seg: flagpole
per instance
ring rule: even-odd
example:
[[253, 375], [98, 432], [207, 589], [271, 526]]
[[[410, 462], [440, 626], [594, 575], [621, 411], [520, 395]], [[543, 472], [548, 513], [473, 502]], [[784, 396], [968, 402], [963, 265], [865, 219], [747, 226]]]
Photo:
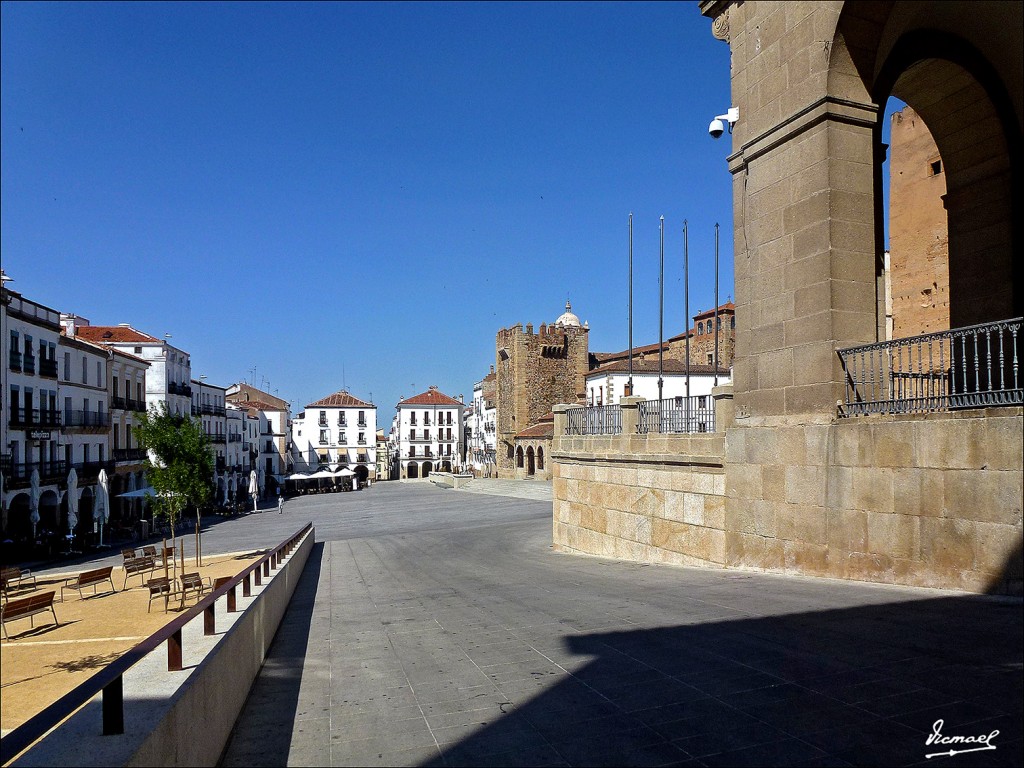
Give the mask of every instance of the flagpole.
[[688, 222], [684, 220], [683, 236], [684, 238], [684, 315], [687, 326], [685, 342], [685, 353], [686, 377], [685, 381], [687, 432], [689, 428], [690, 388], [690, 315], [688, 305]]
[[659, 228], [660, 238], [659, 299], [659, 371], [658, 388], [659, 410], [660, 408], [660, 402], [663, 398], [663, 326], [664, 304], [664, 216], [661, 216]]
[[719, 353], [719, 336], [720, 332], [719, 319], [719, 224], [715, 223], [715, 300], [714, 323], [715, 332], [714, 347], [714, 386], [718, 387]]
[[633, 215], [630, 211], [629, 218], [629, 301], [628, 299], [629, 313], [628, 333], [629, 341], [629, 372], [627, 388], [628, 392], [628, 396], [633, 396], [633, 337], [632, 337], [633, 325]]

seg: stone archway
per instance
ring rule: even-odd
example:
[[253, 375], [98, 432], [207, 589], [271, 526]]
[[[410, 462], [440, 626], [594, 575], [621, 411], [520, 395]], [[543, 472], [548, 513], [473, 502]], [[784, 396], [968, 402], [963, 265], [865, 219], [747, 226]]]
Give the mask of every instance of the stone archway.
[[545, 468], [544, 459], [544, 450], [542, 446], [539, 446], [537, 450], [537, 470], [543, 472]]
[[358, 479], [360, 487], [365, 487], [367, 483], [367, 479], [369, 475], [369, 469], [364, 465], [357, 465], [353, 471], [355, 472], [355, 477]]
[[533, 476], [536, 471], [535, 457], [534, 448], [531, 446], [526, 449], [526, 476]]
[[417, 462], [411, 461], [407, 464], [406, 477], [408, 479], [419, 479], [419, 466]]
[[433, 470], [433, 465], [431, 461], [425, 461], [422, 466], [422, 477], [427, 478]]
[[518, 446], [515, 450], [515, 460], [517, 469], [524, 469], [524, 452], [522, 446]]

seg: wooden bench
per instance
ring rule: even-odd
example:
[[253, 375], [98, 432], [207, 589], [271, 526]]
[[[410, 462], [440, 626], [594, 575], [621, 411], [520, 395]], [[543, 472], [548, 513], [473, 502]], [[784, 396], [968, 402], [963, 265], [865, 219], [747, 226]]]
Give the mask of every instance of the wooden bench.
[[166, 614], [170, 597], [174, 594], [172, 582], [168, 577], [159, 577], [157, 578], [149, 579], [146, 583], [149, 593], [149, 602], [147, 608], [147, 614], [150, 610], [153, 599], [164, 599]]
[[126, 548], [121, 550], [121, 552], [124, 562], [127, 562], [136, 558], [138, 555], [137, 551], [133, 548]]
[[35, 587], [35, 578], [29, 569], [22, 569], [17, 566], [3, 566], [0, 570], [0, 583], [5, 591], [9, 590], [12, 584], [16, 581], [19, 588], [22, 586], [22, 581], [26, 579], [31, 579], [33, 587]]
[[38, 594], [10, 600], [0, 608], [0, 625], [2, 625], [4, 636], [9, 638], [6, 627], [7, 622], [22, 618], [29, 617], [31, 625], [34, 629], [34, 622], [31, 617], [48, 610], [52, 613], [55, 624], [60, 626], [53, 605], [53, 601], [56, 593], [53, 591]]
[[143, 556], [128, 560], [124, 564], [125, 577], [124, 582], [123, 589], [127, 589], [127, 582], [130, 577], [137, 575], [141, 577], [145, 574], [154, 572], [156, 566], [154, 557]]
[[111, 592], [116, 592], [116, 588], [112, 579], [113, 566], [108, 566], [84, 572], [75, 577], [67, 580], [65, 584], [61, 586], [61, 602], [65, 601], [63, 595], [65, 589], [77, 589], [81, 598], [85, 599], [82, 591], [85, 587], [94, 586], [94, 595], [98, 594], [98, 585], [105, 581], [109, 581], [111, 585]]

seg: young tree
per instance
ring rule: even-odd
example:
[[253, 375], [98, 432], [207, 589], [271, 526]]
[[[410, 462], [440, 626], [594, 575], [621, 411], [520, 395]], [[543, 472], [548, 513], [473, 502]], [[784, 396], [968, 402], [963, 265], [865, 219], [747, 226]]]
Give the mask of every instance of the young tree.
[[170, 414], [165, 403], [161, 403], [139, 417], [133, 432], [140, 447], [147, 451], [146, 468], [148, 480], [157, 494], [154, 507], [155, 515], [167, 518], [173, 533], [181, 516], [190, 505], [196, 508], [197, 560], [199, 556], [198, 540], [202, 506], [212, 498], [214, 483], [214, 462], [209, 440], [198, 419]]

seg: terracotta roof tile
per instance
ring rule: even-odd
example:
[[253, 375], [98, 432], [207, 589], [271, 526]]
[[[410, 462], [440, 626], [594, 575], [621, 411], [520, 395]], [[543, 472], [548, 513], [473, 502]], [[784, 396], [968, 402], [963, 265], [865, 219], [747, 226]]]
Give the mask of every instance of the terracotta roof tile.
[[286, 409], [275, 405], [257, 400], [250, 400], [242, 402], [234, 401], [234, 404], [246, 410], [281, 411]]
[[439, 391], [436, 386], [431, 386], [427, 391], [409, 398], [400, 401], [399, 406], [408, 405], [422, 405], [463, 406], [463, 403]]
[[307, 405], [306, 408], [321, 407], [356, 407], [375, 408], [373, 404], [365, 402], [353, 396], [347, 391], [343, 389], [317, 401]]
[[552, 438], [554, 433], [553, 414], [549, 414], [541, 419], [539, 422], [526, 428], [515, 435], [516, 438]]
[[160, 340], [128, 326], [82, 326], [76, 328], [76, 336], [91, 342], [102, 343], [130, 343], [134, 342], [147, 343], [159, 342]]

